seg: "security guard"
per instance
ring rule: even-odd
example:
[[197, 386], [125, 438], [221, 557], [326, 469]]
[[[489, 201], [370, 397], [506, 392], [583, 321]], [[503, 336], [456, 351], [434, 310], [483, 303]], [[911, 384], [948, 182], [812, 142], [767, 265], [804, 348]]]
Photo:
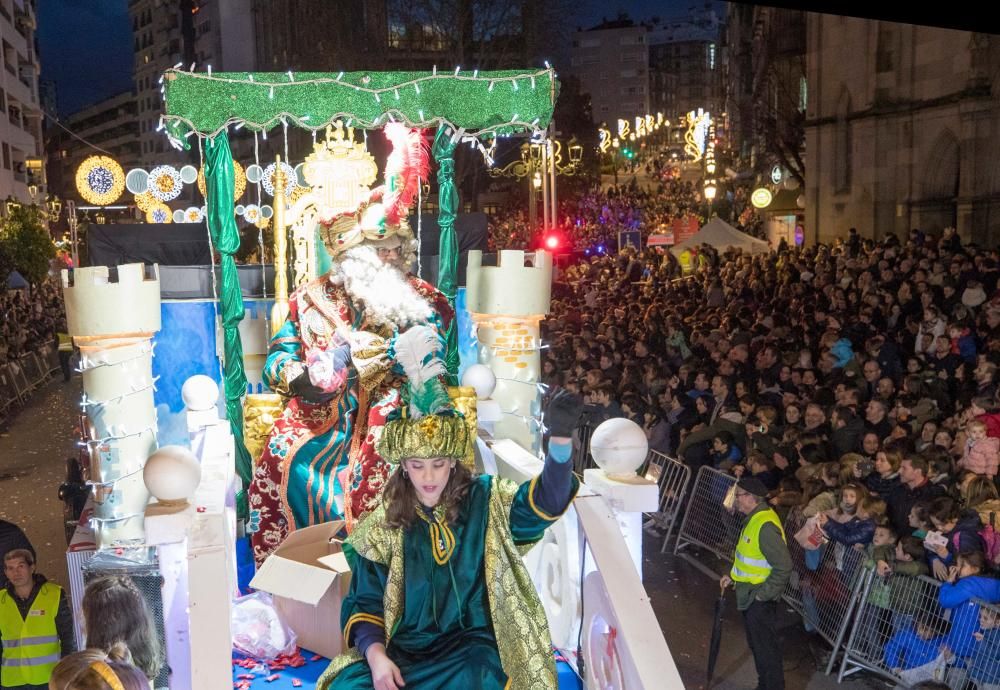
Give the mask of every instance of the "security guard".
[[748, 643], [753, 656], [758, 676], [758, 690], [784, 690], [784, 677], [782, 663], [782, 649], [775, 627], [778, 603], [792, 572], [792, 563], [779, 517], [766, 503], [767, 489], [759, 479], [747, 478], [739, 481], [735, 489], [735, 508], [748, 518], [737, 543], [733, 566], [729, 575], [723, 576], [719, 582], [723, 590], [734, 582], [737, 599], [737, 607], [743, 614]]
[[5, 690], [47, 689], [50, 676], [61, 657], [76, 651], [71, 612], [62, 588], [35, 573], [34, 558], [29, 550], [15, 548], [4, 556], [4, 568], [8, 581], [7, 585], [0, 593], [0, 686]]

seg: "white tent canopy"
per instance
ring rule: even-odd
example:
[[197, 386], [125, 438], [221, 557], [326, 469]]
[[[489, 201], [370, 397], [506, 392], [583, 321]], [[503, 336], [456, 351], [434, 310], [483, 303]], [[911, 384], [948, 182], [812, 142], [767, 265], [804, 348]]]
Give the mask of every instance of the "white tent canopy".
[[736, 229], [718, 217], [713, 217], [696, 233], [685, 241], [675, 245], [671, 250], [675, 253], [679, 253], [688, 248], [695, 248], [703, 244], [707, 244], [721, 251], [731, 247], [739, 249], [752, 254], [768, 253], [771, 247], [767, 241], [755, 238]]

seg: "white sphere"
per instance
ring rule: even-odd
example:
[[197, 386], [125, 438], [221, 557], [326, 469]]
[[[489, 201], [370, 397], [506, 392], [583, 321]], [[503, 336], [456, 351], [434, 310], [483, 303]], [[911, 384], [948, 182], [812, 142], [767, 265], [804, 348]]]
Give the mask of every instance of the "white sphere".
[[633, 476], [644, 461], [648, 452], [648, 441], [642, 428], [633, 421], [623, 418], [612, 418], [599, 425], [593, 432], [590, 442], [590, 450], [597, 465], [609, 476]]
[[197, 457], [187, 448], [177, 445], [168, 445], [158, 449], [148, 458], [143, 471], [143, 480], [150, 493], [162, 503], [183, 503], [193, 495], [201, 480], [201, 468]]
[[219, 398], [219, 387], [213, 379], [206, 375], [194, 375], [187, 379], [182, 387], [181, 395], [187, 409], [193, 411], [203, 411], [211, 409], [215, 406]]
[[468, 387], [472, 387], [476, 390], [477, 398], [481, 400], [489, 399], [496, 387], [496, 377], [493, 371], [487, 365], [481, 364], [475, 364], [468, 367], [464, 373], [461, 380], [462, 386]]

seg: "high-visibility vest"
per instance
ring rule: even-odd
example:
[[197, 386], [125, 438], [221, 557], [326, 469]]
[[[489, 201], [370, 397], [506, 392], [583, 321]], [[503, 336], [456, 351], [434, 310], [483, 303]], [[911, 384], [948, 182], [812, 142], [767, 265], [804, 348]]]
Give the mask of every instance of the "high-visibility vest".
[[41, 587], [26, 618], [22, 618], [14, 599], [6, 589], [0, 591], [0, 636], [2, 640], [2, 658], [0, 662], [0, 687], [14, 687], [22, 685], [46, 685], [61, 656], [61, 646], [56, 627], [56, 619], [62, 590], [58, 585], [46, 582]]
[[739, 536], [736, 548], [735, 556], [730, 575], [733, 581], [755, 584], [761, 584], [769, 577], [772, 568], [761, 550], [759, 539], [760, 531], [765, 524], [772, 524], [778, 527], [784, 541], [785, 536], [779, 519], [774, 510], [769, 508], [753, 514]]
[[68, 333], [57, 332], [58, 342], [58, 350], [72, 352], [73, 350], [73, 345], [72, 338]]

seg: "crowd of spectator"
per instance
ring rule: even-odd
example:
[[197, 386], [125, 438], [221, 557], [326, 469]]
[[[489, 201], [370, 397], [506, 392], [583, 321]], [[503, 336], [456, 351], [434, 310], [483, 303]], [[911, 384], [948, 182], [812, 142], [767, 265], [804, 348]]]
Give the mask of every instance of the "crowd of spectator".
[[46, 282], [35, 288], [29, 293], [25, 290], [8, 290], [0, 296], [0, 367], [19, 358], [23, 354], [38, 350], [53, 343], [61, 322], [65, 317], [61, 290], [52, 282]]
[[[676, 261], [661, 251], [627, 251], [615, 257], [596, 257], [567, 271], [554, 289], [552, 311], [542, 328], [550, 345], [543, 363], [543, 383], [585, 395], [591, 428], [611, 417], [628, 417], [645, 429], [651, 448], [697, 469], [706, 465], [737, 476], [755, 476], [769, 488], [769, 502], [784, 516], [814, 517], [826, 540], [867, 551], [879, 573], [927, 574], [942, 582], [940, 606], [951, 609], [973, 599], [1000, 604], [1000, 581], [990, 577], [1000, 557], [998, 471], [1000, 464], [1000, 404], [997, 399], [1000, 362], [1000, 252], [963, 244], [951, 228], [938, 239], [915, 230], [902, 240], [891, 234], [877, 243], [852, 232], [832, 245], [781, 249], [762, 256], [704, 251], [701, 271], [677, 281]], [[934, 640], [955, 650], [972, 633], [952, 625], [952, 636]], [[891, 639], [927, 642], [912, 620]], [[887, 646], [885, 663], [900, 669], [908, 662], [899, 649]]]
[[[672, 225], [673, 221], [693, 216], [702, 221], [707, 207], [702, 207], [701, 197], [693, 183], [671, 178], [665, 178], [648, 187], [643, 187], [633, 178], [626, 183], [604, 189], [596, 187], [573, 199], [560, 200], [559, 226], [571, 244], [568, 248], [575, 252], [610, 253], [617, 249], [619, 232], [639, 231], [644, 242], [652, 234]], [[492, 217], [489, 222], [489, 250], [529, 248], [540, 239], [532, 233], [528, 217], [523, 208], [519, 207]]]

